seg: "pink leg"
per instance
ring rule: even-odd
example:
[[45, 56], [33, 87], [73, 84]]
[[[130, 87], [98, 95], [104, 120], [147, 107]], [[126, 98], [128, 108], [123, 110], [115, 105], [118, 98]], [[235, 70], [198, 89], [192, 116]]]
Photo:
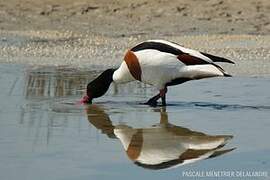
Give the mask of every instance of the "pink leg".
[[167, 87], [165, 87], [165, 88], [160, 90], [160, 96], [162, 100], [162, 106], [166, 106], [166, 99]]
[[154, 107], [157, 106], [157, 102], [159, 98], [162, 98], [162, 106], [166, 106], [166, 99], [167, 87], [164, 87], [166, 88], [160, 90], [159, 94], [158, 94], [150, 99], [145, 103], [143, 103]]

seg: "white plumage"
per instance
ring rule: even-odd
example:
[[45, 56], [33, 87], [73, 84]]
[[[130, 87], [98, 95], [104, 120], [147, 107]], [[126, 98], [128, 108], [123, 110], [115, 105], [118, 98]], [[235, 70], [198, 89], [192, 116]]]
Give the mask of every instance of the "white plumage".
[[[205, 64], [200, 64], [188, 65], [179, 60], [177, 55], [155, 49], [148, 48], [133, 52], [138, 59], [141, 69], [141, 81], [148, 84], [152, 85], [159, 89], [159, 90], [165, 88], [166, 84], [171, 81], [178, 78], [198, 79], [210, 77], [220, 76], [224, 76], [224, 71], [219, 67], [214, 65], [212, 60], [198, 51], [186, 48], [171, 42], [166, 41], [162, 40], [149, 40], [148, 42], [155, 42], [170, 46], [177, 49], [182, 52], [205, 61]], [[121, 65], [115, 72], [113, 76], [113, 80], [118, 83], [133, 81], [135, 80], [131, 74], [129, 68], [124, 60]]]
[[[162, 167], [162, 164], [168, 163], [172, 161], [178, 162], [173, 167], [179, 166], [191, 163], [205, 159], [210, 158], [213, 154], [221, 152], [225, 153], [234, 149], [224, 150], [220, 149], [233, 137], [231, 136], [212, 136], [197, 132], [184, 128], [172, 125], [166, 126], [162, 126], [162, 125], [150, 128], [134, 129], [124, 125], [115, 126], [114, 133], [121, 142], [130, 159], [141, 164], [150, 166], [155, 167]], [[139, 137], [143, 137], [141, 139], [135, 137]], [[134, 154], [138, 154], [135, 158]]]

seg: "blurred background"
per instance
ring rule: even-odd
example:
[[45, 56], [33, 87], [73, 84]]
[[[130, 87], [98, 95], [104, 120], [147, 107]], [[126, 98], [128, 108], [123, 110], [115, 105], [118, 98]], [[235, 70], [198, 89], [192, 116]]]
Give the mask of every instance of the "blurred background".
[[112, 37], [119, 37], [156, 34], [160, 36], [165, 35], [207, 34], [269, 34], [270, 30], [270, 2], [267, 0], [169, 0], [138, 0], [134, 1], [128, 0], [30, 0], [8, 0], [10, 1], [0, 0], [0, 26], [1, 30], [56, 30], [62, 31], [67, 30], [78, 32], [100, 34]]

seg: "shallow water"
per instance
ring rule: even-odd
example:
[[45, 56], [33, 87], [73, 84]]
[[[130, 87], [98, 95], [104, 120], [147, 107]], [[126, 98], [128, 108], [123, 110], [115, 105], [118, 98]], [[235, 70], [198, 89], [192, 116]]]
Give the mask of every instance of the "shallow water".
[[[139, 104], [156, 93], [153, 88], [137, 83], [132, 83], [120, 86], [112, 85], [106, 96], [95, 100], [94, 105], [82, 106], [77, 103], [83, 94], [85, 85], [100, 72], [89, 70], [80, 71], [73, 69], [47, 67], [37, 68], [18, 65], [10, 65], [0, 64], [0, 83], [1, 89], [0, 100], [0, 179], [125, 179], [192, 179], [185, 173], [190, 172], [197, 172], [196, 176], [202, 176], [211, 171], [215, 172], [224, 171], [237, 173], [242, 172], [260, 172], [264, 173], [263, 177], [254, 177], [250, 179], [268, 179], [270, 171], [270, 151], [269, 137], [270, 123], [269, 119], [270, 111], [270, 77], [258, 78], [241, 77], [225, 78], [215, 78], [190, 82], [177, 86], [169, 88], [167, 108], [158, 107], [154, 108]], [[229, 179], [223, 175], [218, 179]], [[220, 143], [226, 141], [226, 145]]]

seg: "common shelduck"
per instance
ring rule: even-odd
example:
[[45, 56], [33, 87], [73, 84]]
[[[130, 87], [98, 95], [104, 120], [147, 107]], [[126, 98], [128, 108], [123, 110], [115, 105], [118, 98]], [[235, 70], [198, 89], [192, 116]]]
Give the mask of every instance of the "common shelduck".
[[137, 80], [154, 86], [160, 91], [157, 95], [149, 99], [145, 104], [156, 106], [158, 99], [162, 98], [162, 105], [166, 106], [166, 99], [167, 87], [183, 83], [187, 81], [219, 76], [232, 76], [227, 73], [218, 65], [214, 62], [225, 62], [235, 64], [232, 61], [224, 58], [201, 52], [181, 46], [176, 43], [164, 40], [149, 40], [139, 44], [127, 51], [124, 57], [124, 60], [118, 69], [108, 69], [106, 70], [94, 80], [87, 85], [87, 95], [82, 100], [83, 103], [92, 103], [92, 99], [97, 98], [105, 94], [112, 82], [119, 83], [124, 83]]
[[86, 109], [89, 122], [103, 133], [107, 135], [110, 138], [118, 138], [121, 142], [124, 149], [129, 159], [135, 164], [144, 168], [157, 170], [171, 168], [197, 162], [202, 160], [219, 156], [234, 150], [236, 148], [228, 148], [230, 149], [222, 148], [234, 137], [230, 135], [208, 135], [204, 133], [196, 131], [169, 123], [168, 116], [164, 109], [160, 109], [160, 122], [151, 127], [139, 128], [133, 128], [133, 127], [121, 124], [114, 126], [110, 118], [102, 108], [96, 105], [91, 105]]
[[221, 149], [232, 139], [232, 136], [221, 135], [213, 136], [205, 134], [201, 132], [197, 132], [186, 128], [169, 124], [168, 125], [160, 124], [161, 125], [152, 128], [134, 129], [128, 126], [124, 125], [115, 126], [114, 133], [121, 142], [125, 150], [127, 155], [135, 164], [144, 168], [151, 169], [163, 169], [186, 165], [192, 163], [202, 160], [219, 156], [231, 151], [236, 148], [225, 149]]

